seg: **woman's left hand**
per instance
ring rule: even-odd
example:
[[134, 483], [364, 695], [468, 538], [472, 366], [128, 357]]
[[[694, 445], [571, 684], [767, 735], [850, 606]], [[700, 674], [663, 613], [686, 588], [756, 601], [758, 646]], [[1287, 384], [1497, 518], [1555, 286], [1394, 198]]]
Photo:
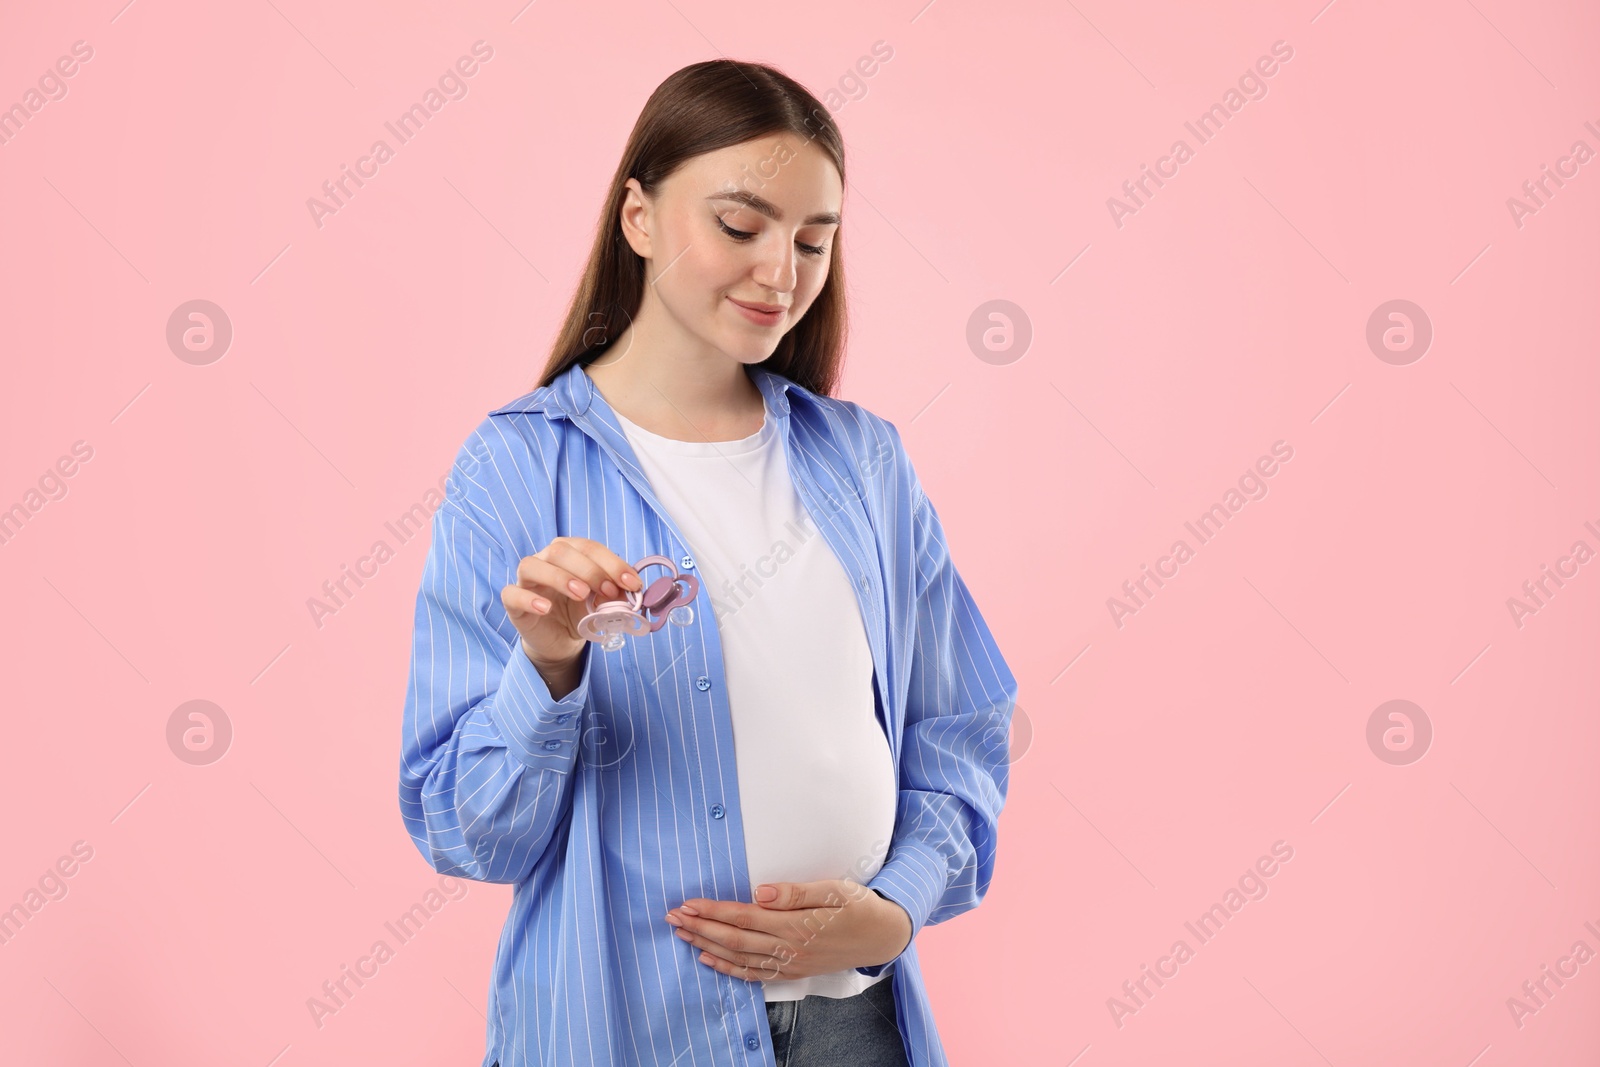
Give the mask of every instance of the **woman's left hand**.
[[905, 909], [856, 882], [833, 878], [821, 881], [769, 883], [777, 891], [773, 901], [760, 900], [765, 884], [757, 889], [757, 903], [691, 898], [668, 915], [679, 920], [678, 936], [702, 951], [701, 962], [729, 975], [752, 981], [795, 979], [884, 963], [896, 958], [907, 947], [911, 936], [911, 920]]

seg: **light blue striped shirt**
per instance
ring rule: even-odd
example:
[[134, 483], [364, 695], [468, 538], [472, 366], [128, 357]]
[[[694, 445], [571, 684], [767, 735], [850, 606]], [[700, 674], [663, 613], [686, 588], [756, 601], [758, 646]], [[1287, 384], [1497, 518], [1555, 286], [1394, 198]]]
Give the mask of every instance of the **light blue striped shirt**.
[[[667, 625], [610, 653], [586, 646], [580, 684], [557, 701], [529, 660], [499, 598], [521, 561], [563, 535], [594, 539], [630, 562], [658, 553], [693, 571], [692, 550], [658, 501], [609, 405], [579, 363], [551, 382], [488, 414], [461, 448], [437, 511], [417, 603], [409, 685], [404, 706], [399, 798], [404, 824], [422, 855], [438, 873], [515, 886], [489, 986], [486, 1067], [653, 1065], [657, 1067], [776, 1067], [760, 983], [716, 972], [663, 919], [689, 897], [751, 902], [722, 648], [713, 611], [697, 601], [690, 626]], [[978, 906], [991, 883], [1008, 780], [1009, 729], [1018, 686], [950, 555], [937, 511], [924, 494], [895, 426], [853, 402], [819, 395], [754, 364], [747, 369], [779, 431], [799, 497], [853, 583], [872, 650], [876, 713], [885, 727], [898, 781], [895, 830], [881, 868], [865, 884], [908, 911], [914, 935], [900, 957], [859, 971], [876, 976], [890, 966], [897, 1020], [911, 1067], [947, 1065], [917, 958], [916, 933]]]

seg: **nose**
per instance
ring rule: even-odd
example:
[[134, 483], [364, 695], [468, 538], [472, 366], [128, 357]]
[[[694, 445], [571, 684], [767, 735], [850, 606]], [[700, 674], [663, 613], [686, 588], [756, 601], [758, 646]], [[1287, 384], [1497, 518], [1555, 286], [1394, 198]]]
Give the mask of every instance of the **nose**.
[[797, 252], [791, 239], [778, 243], [778, 250], [765, 252], [758, 262], [754, 277], [759, 284], [779, 294], [792, 292], [797, 283]]

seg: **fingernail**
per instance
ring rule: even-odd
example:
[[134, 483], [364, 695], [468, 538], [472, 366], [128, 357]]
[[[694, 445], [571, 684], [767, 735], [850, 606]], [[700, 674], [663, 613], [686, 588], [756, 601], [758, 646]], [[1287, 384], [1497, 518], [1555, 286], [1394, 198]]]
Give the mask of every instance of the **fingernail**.
[[620, 591], [611, 581], [607, 580], [603, 582], [602, 589], [608, 596], [616, 596], [620, 595]]
[[670, 924], [676, 927], [682, 927], [682, 921], [676, 916], [670, 913], [665, 916], [665, 920]]
[[777, 897], [778, 893], [775, 887], [769, 886], [760, 886], [756, 892], [756, 899], [763, 901], [772, 901]]
[[588, 591], [586, 585], [578, 579], [571, 579], [568, 584], [569, 588], [574, 595], [580, 597], [586, 596]]
[[682, 904], [677, 910], [683, 913], [693, 916], [698, 916], [700, 913], [694, 908], [686, 904]]
[[631, 586], [641, 585], [641, 580], [638, 575], [630, 571], [624, 573], [623, 578], [625, 582]]

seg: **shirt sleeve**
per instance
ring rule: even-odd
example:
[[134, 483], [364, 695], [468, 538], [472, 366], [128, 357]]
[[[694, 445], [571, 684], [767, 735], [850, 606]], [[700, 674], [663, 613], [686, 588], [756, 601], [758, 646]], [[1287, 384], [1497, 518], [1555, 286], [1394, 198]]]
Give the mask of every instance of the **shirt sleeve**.
[[[895, 831], [887, 858], [867, 886], [902, 907], [911, 918], [911, 943], [925, 926], [942, 922], [978, 906], [992, 881], [997, 848], [997, 822], [1008, 790], [1010, 727], [1018, 686], [970, 592], [953, 563], [938, 514], [911, 473], [913, 498], [911, 542], [916, 565], [913, 625]], [[856, 970], [875, 978], [896, 960]]]
[[399, 796], [404, 826], [424, 858], [440, 873], [486, 882], [515, 883], [529, 876], [571, 811], [571, 776], [576, 762], [593, 661], [586, 646], [580, 683], [559, 701], [521, 648], [521, 639], [500, 601], [500, 589], [514, 581], [518, 561], [456, 500], [447, 496], [432, 518], [432, 541], [424, 566], [416, 609], [409, 681], [404, 707]]

